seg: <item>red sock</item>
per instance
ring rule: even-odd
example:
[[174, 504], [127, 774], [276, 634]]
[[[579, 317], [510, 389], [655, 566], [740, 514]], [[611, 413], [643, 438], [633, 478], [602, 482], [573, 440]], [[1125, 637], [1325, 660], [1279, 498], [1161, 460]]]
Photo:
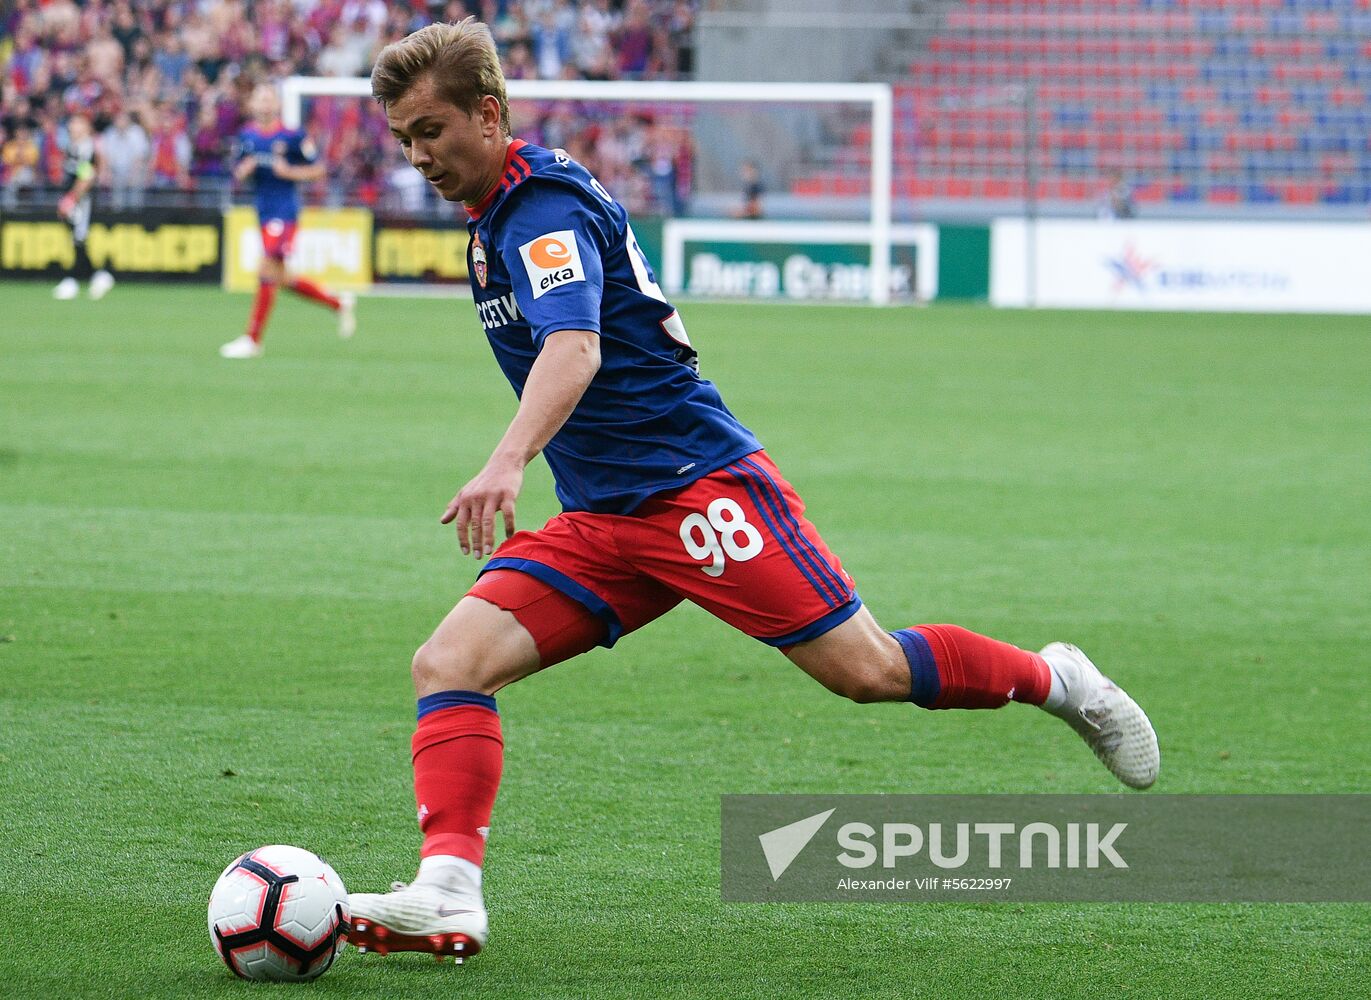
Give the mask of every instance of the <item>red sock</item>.
[[260, 342], [263, 329], [273, 307], [277, 289], [277, 284], [263, 281], [259, 285], [254, 301], [249, 323], [246, 333], [255, 342]]
[[930, 709], [965, 708], [999, 708], [1011, 700], [1040, 705], [1045, 701], [1051, 685], [1051, 670], [1039, 655], [953, 625], [922, 625], [892, 633], [901, 643], [910, 664], [912, 683], [911, 701]]
[[340, 308], [340, 300], [315, 283], [307, 279], [299, 278], [290, 281], [287, 286], [289, 290], [303, 297], [320, 303], [335, 311]]
[[454, 855], [481, 865], [502, 768], [503, 746], [499, 716], [495, 710], [476, 704], [459, 704], [426, 712], [420, 719], [412, 741], [415, 788], [420, 828], [424, 835], [421, 856]]

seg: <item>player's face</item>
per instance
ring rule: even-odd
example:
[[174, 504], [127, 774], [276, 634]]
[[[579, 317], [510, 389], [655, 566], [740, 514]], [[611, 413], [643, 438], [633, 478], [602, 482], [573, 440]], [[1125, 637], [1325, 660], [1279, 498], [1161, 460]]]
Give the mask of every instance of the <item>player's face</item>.
[[275, 121], [279, 110], [279, 102], [273, 88], [266, 86], [258, 86], [252, 92], [249, 99], [249, 110], [254, 120], [261, 124], [270, 124]]
[[501, 128], [499, 102], [492, 97], [484, 98], [478, 110], [472, 115], [455, 106], [438, 92], [431, 75], [419, 77], [402, 97], [386, 107], [389, 125], [410, 164], [422, 173], [438, 194], [446, 200], [476, 204], [497, 184], [502, 173], [508, 140]]

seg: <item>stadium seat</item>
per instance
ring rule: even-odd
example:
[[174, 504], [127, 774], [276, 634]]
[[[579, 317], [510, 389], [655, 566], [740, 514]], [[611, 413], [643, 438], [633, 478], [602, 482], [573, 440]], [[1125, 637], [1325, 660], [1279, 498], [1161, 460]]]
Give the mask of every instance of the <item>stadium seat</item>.
[[[1053, 199], [1095, 202], [1114, 171], [1121, 171], [1135, 183], [1140, 201], [1270, 204], [1358, 203], [1371, 181], [1371, 0], [1359, 0], [1354, 9], [1330, 0], [964, 0], [951, 6], [897, 91], [897, 128], [910, 137], [897, 169], [919, 175], [902, 179], [902, 189], [921, 196], [1019, 198], [1019, 181], [985, 171], [1023, 172], [1025, 134], [1023, 102], [1008, 85], [1028, 84], [1035, 88], [1040, 159], [1063, 175], [1044, 185]], [[869, 158], [856, 154], [835, 159], [849, 175], [865, 177]], [[847, 144], [855, 152], [869, 149], [869, 127], [853, 127]], [[1321, 186], [1309, 184], [1314, 175], [1333, 179]], [[1165, 168], [1175, 177], [1148, 176]]]

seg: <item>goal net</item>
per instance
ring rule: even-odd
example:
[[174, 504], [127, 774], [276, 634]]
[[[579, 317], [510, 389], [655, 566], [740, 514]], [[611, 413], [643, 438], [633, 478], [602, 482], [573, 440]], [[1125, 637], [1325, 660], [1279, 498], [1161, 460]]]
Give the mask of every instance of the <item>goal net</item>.
[[[614, 81], [509, 80], [507, 85], [516, 136], [567, 152], [588, 167], [626, 209], [667, 293], [674, 296], [871, 302], [877, 305], [935, 296], [937, 237], [935, 227], [891, 224], [892, 94], [886, 84], [812, 84]], [[465, 279], [465, 224], [456, 207], [439, 202], [403, 159], [364, 78], [291, 77], [283, 85], [283, 115], [288, 126], [308, 128], [329, 164], [329, 178], [313, 193], [332, 208], [365, 207], [375, 213], [373, 280], [436, 284]]]

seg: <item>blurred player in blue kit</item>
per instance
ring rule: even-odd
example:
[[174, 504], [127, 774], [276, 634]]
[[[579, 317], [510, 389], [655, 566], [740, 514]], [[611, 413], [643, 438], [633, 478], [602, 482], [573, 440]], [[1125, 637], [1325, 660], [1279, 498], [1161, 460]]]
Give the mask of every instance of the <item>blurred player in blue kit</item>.
[[245, 359], [260, 357], [263, 352], [262, 337], [279, 286], [338, 313], [338, 335], [346, 339], [355, 332], [355, 296], [348, 291], [336, 296], [310, 280], [289, 275], [285, 264], [294, 243], [300, 206], [297, 183], [317, 180], [325, 176], [325, 165], [319, 159], [314, 144], [302, 130], [286, 128], [279, 119], [280, 103], [274, 86], [261, 83], [252, 90], [248, 109], [253, 122], [239, 133], [233, 176], [239, 184], [251, 180], [261, 234], [262, 252], [259, 283], [245, 333], [219, 348], [222, 358]]
[[[412, 672], [419, 705], [412, 757], [422, 847], [418, 876], [386, 893], [352, 893], [351, 942], [361, 948], [470, 956], [484, 946], [488, 930], [481, 869], [503, 762], [503, 738], [494, 694], [505, 686], [599, 645], [608, 647], [687, 599], [781, 653], [829, 690], [857, 702], [910, 701], [923, 708], [997, 708], [1014, 701], [1039, 706], [1070, 724], [1118, 779], [1136, 788], [1151, 786], [1160, 768], [1156, 735], [1141, 708], [1073, 646], [1054, 642], [1037, 654], [953, 625], [919, 625], [887, 632], [865, 608], [848, 573], [806, 517], [802, 501], [754, 436], [725, 406], [715, 385], [699, 376], [699, 359], [680, 316], [662, 294], [622, 207], [587, 170], [565, 153], [513, 139], [503, 75], [487, 26], [472, 20], [428, 26], [381, 51], [371, 85], [408, 160], [445, 200], [464, 203], [469, 217], [468, 263], [477, 315], [502, 371], [520, 398], [516, 414], [483, 468], [454, 496], [439, 520], [455, 524], [461, 550], [488, 559], [476, 582], [413, 657]], [[515, 532], [515, 507], [527, 464], [540, 453], [548, 461], [564, 511], [537, 530]], [[497, 519], [506, 539], [496, 547]]]

